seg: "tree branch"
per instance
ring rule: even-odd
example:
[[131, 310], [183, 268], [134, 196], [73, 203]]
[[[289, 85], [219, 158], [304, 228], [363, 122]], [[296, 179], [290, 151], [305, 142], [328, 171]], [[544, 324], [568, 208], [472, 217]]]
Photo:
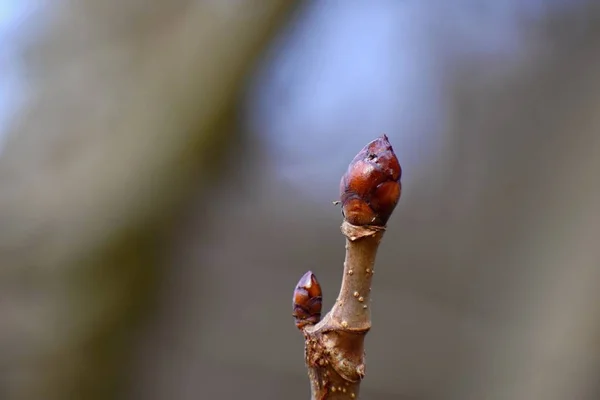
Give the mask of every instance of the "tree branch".
[[365, 375], [364, 350], [364, 337], [371, 328], [370, 303], [371, 286], [377, 249], [385, 231], [385, 225], [400, 198], [401, 186], [401, 168], [386, 135], [384, 135], [364, 147], [352, 161], [340, 184], [342, 210], [344, 217], [341, 229], [346, 238], [346, 254], [341, 288], [335, 303], [329, 313], [320, 321], [322, 295], [320, 286], [311, 270], [301, 278], [294, 292], [293, 305], [297, 328], [302, 329], [305, 339], [305, 361], [308, 368], [313, 400], [358, 399], [360, 383]]

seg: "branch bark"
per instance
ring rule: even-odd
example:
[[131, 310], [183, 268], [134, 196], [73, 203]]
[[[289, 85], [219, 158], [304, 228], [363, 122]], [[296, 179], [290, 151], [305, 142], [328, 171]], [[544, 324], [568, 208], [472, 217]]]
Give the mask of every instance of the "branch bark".
[[387, 137], [383, 135], [363, 148], [353, 160], [341, 181], [341, 201], [344, 218], [341, 229], [346, 238], [346, 253], [342, 283], [335, 304], [320, 322], [321, 302], [321, 288], [312, 272], [307, 272], [299, 282], [294, 293], [294, 315], [297, 327], [302, 330], [305, 338], [305, 359], [310, 380], [312, 400], [356, 399], [359, 395], [360, 384], [365, 375], [364, 339], [371, 327], [370, 305], [371, 285], [377, 251], [385, 230], [385, 225], [400, 198], [401, 186], [401, 168]]

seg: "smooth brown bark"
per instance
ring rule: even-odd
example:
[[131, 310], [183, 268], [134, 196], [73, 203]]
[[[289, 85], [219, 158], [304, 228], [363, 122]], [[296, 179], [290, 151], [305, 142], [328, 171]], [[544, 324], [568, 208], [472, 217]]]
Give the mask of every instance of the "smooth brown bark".
[[305, 340], [305, 355], [311, 383], [312, 399], [358, 399], [360, 383], [365, 374], [364, 347], [364, 337], [371, 328], [370, 303], [371, 283], [374, 271], [374, 265], [377, 251], [384, 232], [383, 227], [361, 227], [352, 225], [344, 221], [342, 231], [346, 238], [346, 257], [341, 288], [334, 306], [321, 322], [304, 330]]

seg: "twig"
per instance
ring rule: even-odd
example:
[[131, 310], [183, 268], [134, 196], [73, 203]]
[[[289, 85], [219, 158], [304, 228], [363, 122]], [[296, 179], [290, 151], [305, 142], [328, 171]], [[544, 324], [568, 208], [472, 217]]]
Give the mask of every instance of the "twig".
[[298, 328], [302, 330], [305, 338], [305, 361], [308, 368], [313, 400], [356, 399], [359, 395], [360, 382], [365, 375], [364, 350], [364, 338], [371, 327], [370, 306], [371, 283], [374, 272], [374, 264], [378, 247], [385, 231], [385, 225], [397, 203], [401, 192], [401, 169], [386, 134], [365, 146], [352, 161], [340, 184], [342, 210], [344, 217], [341, 229], [346, 238], [346, 254], [341, 288], [335, 304], [320, 322], [322, 295], [320, 286], [314, 274], [310, 270], [301, 278], [294, 292], [294, 317]]

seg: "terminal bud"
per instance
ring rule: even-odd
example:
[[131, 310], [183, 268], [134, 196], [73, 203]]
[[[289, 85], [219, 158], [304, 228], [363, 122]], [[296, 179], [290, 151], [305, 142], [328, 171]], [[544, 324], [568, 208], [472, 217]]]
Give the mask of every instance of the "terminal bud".
[[368, 225], [385, 226], [395, 207], [400, 197], [401, 191], [401, 185], [400, 180], [402, 172], [400, 164], [386, 135], [385, 134], [368, 144], [354, 157], [340, 183], [340, 200], [344, 217], [350, 224], [359, 226]]

